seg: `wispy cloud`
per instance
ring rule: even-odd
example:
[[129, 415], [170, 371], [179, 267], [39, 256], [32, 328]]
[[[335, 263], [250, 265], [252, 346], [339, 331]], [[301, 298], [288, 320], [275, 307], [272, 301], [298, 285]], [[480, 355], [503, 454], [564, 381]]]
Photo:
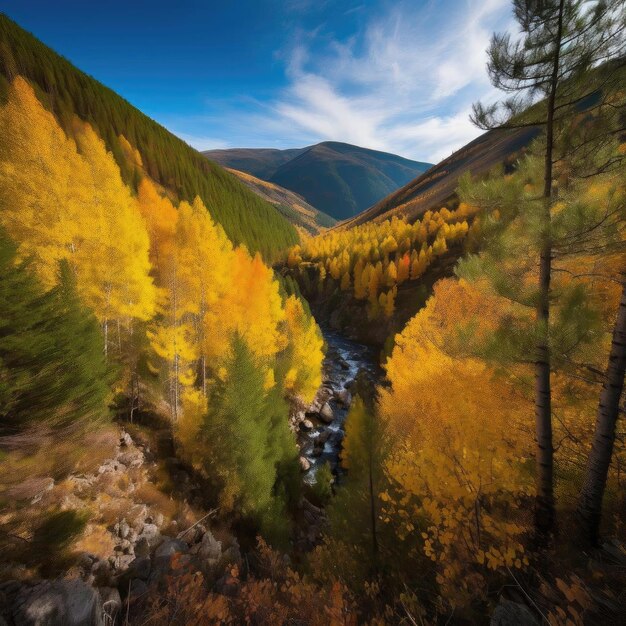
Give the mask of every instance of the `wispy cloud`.
[[[207, 103], [206, 116], [186, 120], [184, 140], [201, 149], [229, 146], [291, 147], [327, 140], [337, 140], [396, 153], [412, 158], [436, 162], [478, 135], [479, 131], [468, 120], [473, 100], [494, 97], [486, 72], [486, 51], [492, 32], [511, 28], [510, 0], [441, 0], [388, 2], [382, 0], [378, 8], [360, 4], [348, 11], [358, 16], [357, 27], [341, 38], [336, 35], [333, 20], [323, 20], [307, 29], [294, 25], [291, 43], [275, 51], [275, 62], [284, 65], [285, 83], [277, 90], [260, 98], [251, 92], [229, 102], [213, 100]], [[291, 16], [307, 11], [313, 0], [290, 0]], [[190, 131], [190, 126], [207, 131]], [[176, 122], [170, 126], [184, 127]]]
[[485, 71], [487, 47], [492, 31], [506, 26], [510, 16], [510, 0], [469, 0], [462, 2], [431, 2], [415, 10], [415, 3], [397, 4], [386, 14], [373, 17], [362, 34], [343, 41], [332, 39], [321, 52], [315, 48], [316, 37], [293, 48], [287, 68], [289, 84], [275, 99], [268, 114], [274, 127], [282, 125], [289, 135], [300, 133], [318, 138], [340, 140], [429, 160], [437, 161], [479, 133], [468, 120], [471, 102], [492, 92]]

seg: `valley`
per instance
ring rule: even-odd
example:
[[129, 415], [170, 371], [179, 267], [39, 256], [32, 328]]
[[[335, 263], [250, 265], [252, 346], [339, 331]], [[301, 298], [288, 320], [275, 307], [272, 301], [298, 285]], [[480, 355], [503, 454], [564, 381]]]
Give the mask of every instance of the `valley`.
[[[626, 6], [620, 1], [505, 2], [486, 8], [449, 0], [424, 7], [364, 3], [343, 13], [332, 3], [243, 4], [154, 6], [140, 14], [128, 4], [122, 21], [111, 7], [39, 7], [36, 16], [12, 8], [0, 19], [0, 626], [366, 626], [590, 626], [626, 623], [626, 438], [623, 413], [626, 362]], [[356, 145], [388, 146], [413, 156], [450, 154], [435, 164]], [[14, 21], [16, 16], [59, 46], [62, 56]], [[285, 149], [228, 147], [239, 145], [305, 146]]]

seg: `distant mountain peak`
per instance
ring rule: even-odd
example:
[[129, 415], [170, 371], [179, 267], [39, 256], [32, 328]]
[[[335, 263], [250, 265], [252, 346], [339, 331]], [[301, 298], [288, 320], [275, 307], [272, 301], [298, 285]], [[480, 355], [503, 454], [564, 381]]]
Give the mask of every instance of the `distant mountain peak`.
[[240, 148], [203, 151], [206, 157], [222, 165], [245, 172], [263, 180], [279, 185], [300, 195], [312, 206], [337, 219], [351, 218], [400, 188], [431, 167], [430, 163], [414, 161], [394, 154], [366, 148], [338, 141], [325, 141], [310, 146], [281, 150], [273, 148]]

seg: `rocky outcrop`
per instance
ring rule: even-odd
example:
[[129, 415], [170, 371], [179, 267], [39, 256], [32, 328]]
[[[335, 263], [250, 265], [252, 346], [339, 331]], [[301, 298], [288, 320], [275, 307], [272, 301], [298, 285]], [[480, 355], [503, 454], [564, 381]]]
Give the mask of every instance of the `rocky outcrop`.
[[97, 590], [80, 580], [59, 580], [57, 581], [44, 581], [32, 586], [23, 585], [17, 592], [13, 600], [10, 617], [15, 625], [23, 626], [104, 626], [102, 599]]

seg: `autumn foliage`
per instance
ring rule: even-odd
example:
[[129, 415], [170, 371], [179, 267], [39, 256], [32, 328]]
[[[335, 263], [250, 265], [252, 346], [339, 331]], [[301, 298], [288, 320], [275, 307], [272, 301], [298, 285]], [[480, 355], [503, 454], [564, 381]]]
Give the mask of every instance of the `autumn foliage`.
[[467, 234], [476, 209], [466, 204], [461, 204], [454, 212], [444, 207], [438, 211], [428, 211], [418, 220], [411, 224], [404, 219], [396, 217], [380, 222], [371, 222], [347, 229], [336, 229], [306, 240], [290, 249], [287, 255], [287, 265], [295, 271], [300, 282], [306, 287], [310, 282], [309, 269], [314, 267], [317, 285], [309, 285], [311, 292], [324, 292], [329, 282], [334, 282], [337, 288], [359, 301], [367, 302], [368, 316], [373, 319], [380, 317], [388, 318], [393, 315], [398, 286], [407, 281], [417, 281], [436, 258], [447, 252], [449, 246], [462, 241]]

